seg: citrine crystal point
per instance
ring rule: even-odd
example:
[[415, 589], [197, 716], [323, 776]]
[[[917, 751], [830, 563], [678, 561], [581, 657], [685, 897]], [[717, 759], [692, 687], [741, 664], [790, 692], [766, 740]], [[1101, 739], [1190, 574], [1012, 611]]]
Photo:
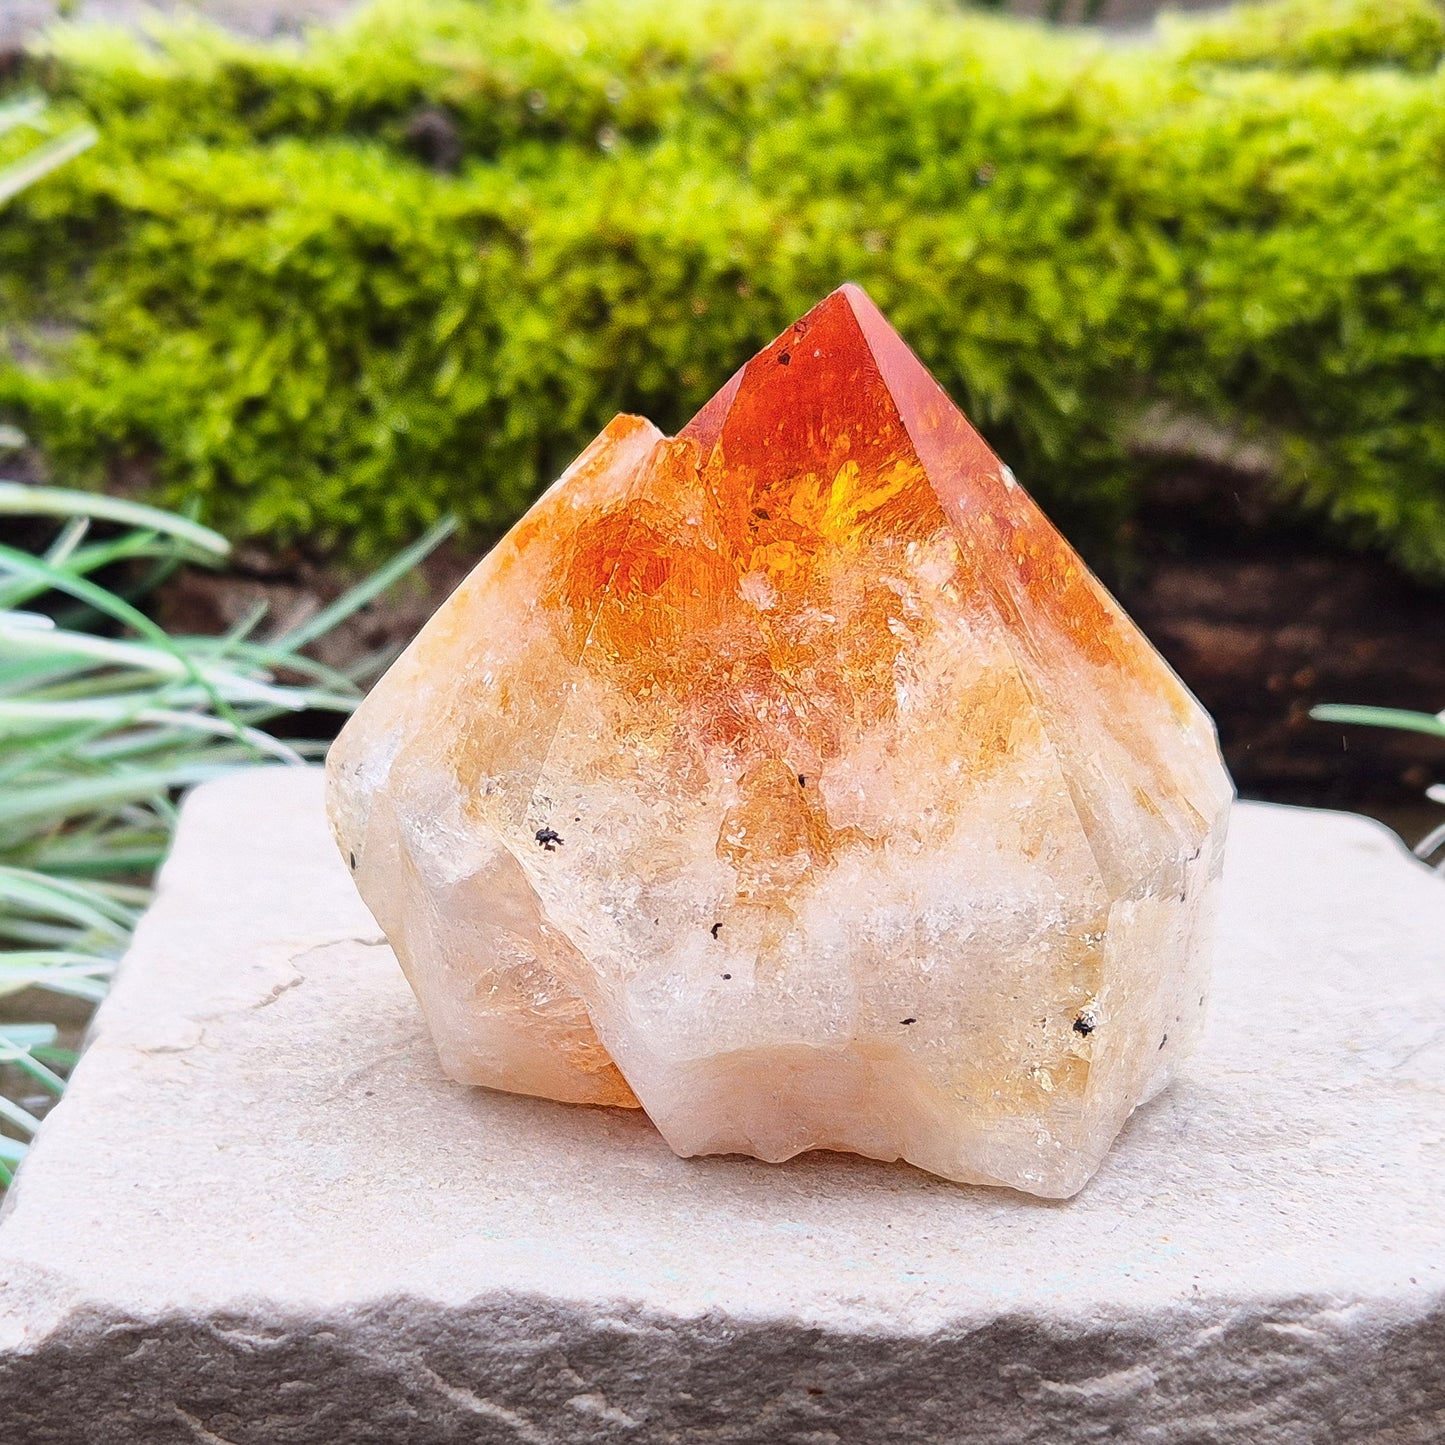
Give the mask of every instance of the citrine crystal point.
[[570, 1101], [644, 1108], [679, 1154], [741, 1152], [776, 1161], [816, 1147], [908, 1161], [943, 1177], [1065, 1198], [1085, 1184], [1130, 1112], [1163, 1086], [1200, 1029], [1230, 788], [1208, 718], [861, 290], [841, 287], [746, 364], [674, 439], [636, 417], [617, 417], [440, 609], [347, 725], [328, 759], [330, 813], [340, 848], [419, 996], [447, 1071], [465, 1082]]

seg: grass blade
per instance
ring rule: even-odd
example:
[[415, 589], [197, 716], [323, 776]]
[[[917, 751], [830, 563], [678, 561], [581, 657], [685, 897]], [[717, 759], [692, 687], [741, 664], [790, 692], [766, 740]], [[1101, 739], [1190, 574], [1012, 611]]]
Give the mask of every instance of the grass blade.
[[370, 578], [351, 589], [308, 621], [274, 639], [272, 645], [279, 648], [299, 650], [324, 635], [412, 570], [457, 529], [457, 518], [449, 517], [443, 519], [417, 542], [405, 550]]
[[1383, 727], [1418, 732], [1445, 738], [1445, 715], [1373, 706], [1322, 704], [1311, 709], [1310, 716], [1318, 721]]
[[37, 148], [19, 160], [0, 170], [0, 205], [3, 205], [24, 189], [90, 147], [99, 137], [90, 127], [80, 127]]
[[230, 544], [220, 534], [189, 519], [158, 508], [126, 500], [62, 489], [0, 481], [0, 515], [46, 516], [105, 520], [183, 540], [202, 552], [220, 559], [230, 556]]

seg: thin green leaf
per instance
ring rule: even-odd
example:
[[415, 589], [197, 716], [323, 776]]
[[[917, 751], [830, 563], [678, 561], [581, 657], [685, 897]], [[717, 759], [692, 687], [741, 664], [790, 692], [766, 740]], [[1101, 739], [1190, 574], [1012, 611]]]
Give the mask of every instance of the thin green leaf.
[[[39, 1128], [40, 1120], [0, 1092], [0, 1119], [3, 1119], [27, 1133], [32, 1134]], [[6, 1051], [0, 1046], [0, 1063], [6, 1062]], [[10, 1062], [18, 1062], [23, 1055], [19, 1055]]]
[[37, 148], [21, 159], [0, 170], [0, 205], [4, 204], [27, 187], [90, 147], [98, 138], [97, 133], [88, 126], [76, 129]]
[[63, 920], [113, 938], [123, 939], [136, 920], [135, 912], [102, 895], [99, 891], [82, 884], [8, 866], [0, 866], [0, 903], [25, 912], [31, 917]]
[[53, 1044], [58, 1036], [58, 1030], [55, 1025], [47, 1023], [3, 1025], [3, 1032], [7, 1041], [13, 1046], [19, 1049], [30, 1050], [41, 1048]]
[[205, 665], [166, 637], [164, 647], [100, 637], [54, 628], [48, 630], [26, 623], [17, 625], [13, 619], [24, 614], [0, 614], [0, 642], [13, 656], [28, 654], [35, 659], [54, 663], [67, 656], [79, 666], [109, 665], [131, 668], [140, 673], [163, 678], [188, 678], [196, 681], [207, 699], [217, 700], [219, 688], [230, 703], [253, 701], [292, 710], [309, 705], [294, 693], [228, 669]]
[[[173, 732], [193, 732], [232, 738], [245, 742], [258, 751], [292, 764], [299, 764], [304, 760], [291, 747], [261, 731], [201, 713], [140, 706], [131, 710], [120, 725], [127, 727], [148, 724], [166, 724]], [[103, 700], [87, 702], [33, 702], [0, 700], [0, 735], [16, 732], [44, 733], [56, 725], [98, 721], [114, 726], [115, 709]]]
[[1445, 716], [1392, 708], [1352, 705], [1321, 704], [1311, 709], [1310, 716], [1318, 721], [1382, 727], [1418, 732], [1445, 738]]
[[37, 95], [27, 95], [0, 104], [0, 136], [17, 127], [35, 123], [45, 111], [45, 98]]
[[0, 514], [101, 519], [184, 540], [202, 552], [223, 560], [230, 555], [230, 543], [218, 533], [187, 518], [162, 509], [122, 499], [68, 489], [55, 488], [0, 481]]
[[273, 639], [273, 645], [298, 650], [324, 635], [412, 570], [454, 532], [458, 525], [457, 518], [449, 516], [441, 520], [417, 542], [399, 554], [371, 577], [351, 589], [307, 622]]
[[162, 767], [100, 776], [12, 791], [10, 795], [0, 799], [0, 844], [3, 844], [3, 830], [37, 826], [48, 821], [55, 823], [133, 801], [141, 801], [177, 788], [188, 787], [233, 770], [235, 764], [194, 763], [180, 767]]
[[0, 1029], [0, 1064], [8, 1063], [24, 1072], [54, 1095], [59, 1095], [64, 1088], [66, 1081], [33, 1054], [29, 1048], [16, 1046], [13, 1040], [13, 1031]]

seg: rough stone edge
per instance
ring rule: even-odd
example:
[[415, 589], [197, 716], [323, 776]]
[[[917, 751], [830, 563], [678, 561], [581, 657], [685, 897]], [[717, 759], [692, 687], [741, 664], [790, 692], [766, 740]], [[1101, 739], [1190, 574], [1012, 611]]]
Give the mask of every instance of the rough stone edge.
[[1407, 1321], [1369, 1306], [1300, 1297], [1266, 1313], [1219, 1303], [1185, 1306], [1161, 1318], [1066, 1324], [1003, 1315], [985, 1329], [897, 1339], [706, 1316], [679, 1322], [628, 1311], [577, 1311], [534, 1298], [499, 1296], [440, 1315], [423, 1301], [384, 1299], [325, 1320], [288, 1320], [257, 1310], [205, 1319], [73, 1315], [41, 1348], [0, 1358], [0, 1417], [16, 1445], [180, 1445], [198, 1441], [213, 1445], [419, 1445], [458, 1440], [563, 1445], [602, 1440], [744, 1442], [781, 1441], [937, 1442], [989, 1445], [1110, 1439], [1279, 1445], [1328, 1440], [1427, 1445], [1445, 1434], [1439, 1383], [1445, 1347], [1445, 1312]]
[[[7, 1445], [195, 1441], [250, 1445], [343, 1441], [676, 1441], [955, 1441], [962, 1445], [1107, 1438], [1156, 1442], [1361, 1440], [1380, 1445], [1445, 1440], [1445, 1300], [1399, 1302], [1313, 1297], [1249, 1301], [1202, 1296], [1153, 1315], [1053, 1319], [1017, 1313], [911, 1336], [712, 1314], [677, 1320], [621, 1303], [596, 1308], [534, 1296], [487, 1294], [460, 1308], [413, 1297], [374, 1298], [320, 1317], [287, 1316], [261, 1299], [242, 1300], [227, 1313], [141, 1317], [86, 1305], [68, 1274], [33, 1265], [10, 1275], [9, 1287], [49, 1296], [50, 1322], [34, 1336], [0, 1336], [0, 1437]], [[1358, 842], [1411, 857], [1388, 829], [1358, 815], [1309, 813]]]

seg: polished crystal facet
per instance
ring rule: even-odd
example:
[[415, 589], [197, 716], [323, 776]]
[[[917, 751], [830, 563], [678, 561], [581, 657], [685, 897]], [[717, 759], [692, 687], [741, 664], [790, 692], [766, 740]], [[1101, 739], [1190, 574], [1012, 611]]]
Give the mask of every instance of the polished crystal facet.
[[330, 754], [330, 810], [339, 844], [422, 1003], [447, 1072], [463, 1082], [584, 1103], [643, 1107], [679, 1154], [738, 1152], [778, 1161], [816, 1147], [907, 1161], [948, 1178], [1066, 1197], [1087, 1181], [1130, 1112], [1164, 1085], [1201, 1024], [1230, 786], [1206, 715], [860, 290], [844, 286], [742, 368], [675, 439], [637, 417], [618, 416], [452, 595], [357, 712]]

